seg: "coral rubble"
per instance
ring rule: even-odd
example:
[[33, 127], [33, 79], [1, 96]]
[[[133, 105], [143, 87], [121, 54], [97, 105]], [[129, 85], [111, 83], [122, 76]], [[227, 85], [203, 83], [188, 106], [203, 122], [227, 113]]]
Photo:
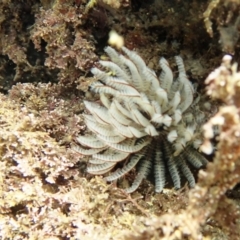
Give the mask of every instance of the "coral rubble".
[[[231, 63], [229, 57], [224, 58], [224, 62], [207, 80], [209, 97], [224, 103], [217, 113], [204, 127], [205, 140], [201, 149], [209, 154], [217, 144], [217, 151], [208, 157], [209, 163], [206, 170], [200, 170], [198, 178], [192, 168], [197, 185], [190, 191], [187, 183], [177, 191], [173, 189], [164, 188], [163, 193], [155, 193], [153, 183], [144, 179], [136, 192], [128, 194], [114, 183], [108, 184], [100, 177], [85, 173], [86, 165], [84, 155], [71, 151], [70, 146], [79, 135], [90, 134], [84, 122], [84, 101], [100, 103], [97, 95], [87, 89], [95, 80], [90, 72], [90, 68], [101, 69], [105, 74], [108, 70], [100, 65], [98, 59], [107, 60], [103, 53], [103, 47], [107, 45], [109, 31], [115, 31], [124, 38], [125, 47], [138, 53], [143, 58], [148, 69], [154, 69], [159, 74], [159, 55], [168, 59], [169, 67], [176, 79], [177, 66], [172, 57], [180, 54], [183, 58], [187, 77], [202, 95], [205, 87], [204, 80], [211, 71], [217, 67], [224, 52], [234, 54], [234, 62], [239, 62], [239, 14], [240, 6], [238, 0], [209, 0], [197, 1], [171, 0], [167, 1], [157, 0], [142, 1], [138, 0], [1, 0], [0, 7], [0, 90], [4, 95], [0, 94], [0, 149], [1, 153], [0, 166], [0, 239], [7, 240], [45, 239], [49, 240], [84, 239], [145, 239], [240, 239], [239, 194], [234, 186], [239, 183], [239, 74], [236, 64]], [[119, 186], [126, 189], [136, 177], [137, 172], [132, 171], [119, 181]], [[207, 99], [201, 99], [197, 106], [201, 105]], [[155, 142], [157, 137], [149, 136]], [[175, 136], [173, 131], [169, 139]], [[143, 114], [148, 120], [150, 116]]]

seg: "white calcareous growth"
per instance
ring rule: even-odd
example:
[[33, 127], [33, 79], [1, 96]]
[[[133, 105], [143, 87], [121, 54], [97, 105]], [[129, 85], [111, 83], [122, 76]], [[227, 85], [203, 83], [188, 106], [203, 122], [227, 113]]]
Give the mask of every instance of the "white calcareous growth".
[[[144, 178], [153, 172], [155, 179], [155, 191], [160, 193], [165, 185], [167, 172], [169, 172], [176, 190], [181, 187], [180, 176], [183, 175], [189, 183], [190, 187], [195, 186], [195, 179], [188, 165], [199, 168], [207, 164], [207, 160], [197, 151], [202, 142], [202, 134], [201, 127], [211, 114], [211, 103], [207, 102], [206, 98], [199, 95], [187, 77], [182, 59], [179, 55], [175, 58], [178, 69], [178, 77], [174, 76], [167, 60], [162, 57], [159, 62], [162, 71], [158, 79], [155, 72], [147, 67], [142, 58], [136, 53], [124, 47], [122, 49], [123, 54], [120, 54], [111, 47], [106, 47], [105, 51], [109, 57], [109, 61], [100, 61], [103, 69], [93, 68], [92, 72], [97, 80], [91, 86], [91, 91], [99, 94], [101, 104], [84, 101], [88, 114], [84, 115], [86, 124], [91, 134], [79, 137], [75, 140], [78, 144], [73, 146], [74, 150], [89, 157], [89, 163], [87, 171], [92, 174], [107, 174], [106, 181], [113, 181], [122, 177], [134, 168], [137, 167], [137, 174], [133, 183], [126, 191], [130, 193], [136, 190]], [[120, 168], [117, 164], [122, 161], [126, 161]]]

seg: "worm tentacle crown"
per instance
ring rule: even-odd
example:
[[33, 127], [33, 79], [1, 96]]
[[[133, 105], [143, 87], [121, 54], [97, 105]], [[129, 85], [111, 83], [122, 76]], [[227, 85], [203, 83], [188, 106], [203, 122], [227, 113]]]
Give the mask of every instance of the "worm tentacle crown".
[[[89, 156], [89, 163], [87, 171], [92, 174], [103, 174], [110, 173], [106, 178], [107, 182], [119, 179], [137, 166], [137, 175], [131, 187], [125, 190], [130, 193], [136, 190], [144, 178], [153, 171], [155, 180], [155, 192], [161, 192], [166, 182], [165, 176], [167, 171], [169, 172], [175, 188], [181, 188], [181, 174], [186, 178], [192, 188], [195, 184], [195, 179], [190, 169], [189, 164], [196, 168], [202, 167], [208, 161], [197, 151], [202, 142], [202, 135], [201, 126], [209, 116], [210, 112], [208, 108], [212, 104], [204, 104], [205, 98], [198, 94], [192, 84], [187, 77], [182, 58], [178, 55], [175, 59], [178, 69], [178, 77], [175, 78], [167, 60], [163, 57], [159, 61], [162, 71], [158, 79], [155, 72], [149, 68], [138, 54], [124, 47], [122, 48], [123, 54], [120, 54], [111, 47], [106, 47], [105, 52], [109, 55], [110, 61], [99, 61], [104, 70], [95, 67], [91, 70], [97, 81], [90, 86], [92, 92], [99, 93], [101, 104], [87, 101], [84, 102], [89, 114], [84, 115], [86, 124], [92, 134], [76, 137], [77, 144], [72, 147], [81, 154]], [[117, 163], [125, 161], [124, 167], [118, 168]]]

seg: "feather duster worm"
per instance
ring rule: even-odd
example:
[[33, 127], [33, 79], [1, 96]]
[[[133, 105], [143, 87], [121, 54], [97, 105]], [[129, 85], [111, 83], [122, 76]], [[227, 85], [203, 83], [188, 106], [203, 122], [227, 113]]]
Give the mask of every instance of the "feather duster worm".
[[[110, 61], [100, 61], [104, 71], [94, 67], [91, 71], [98, 81], [94, 82], [90, 90], [100, 95], [101, 104], [85, 101], [85, 105], [88, 112], [85, 116], [86, 125], [92, 134], [84, 136], [79, 136], [76, 140], [78, 144], [73, 146], [74, 150], [81, 154], [89, 156], [89, 163], [87, 171], [92, 174], [109, 174], [105, 177], [107, 181], [113, 181], [122, 177], [137, 166], [137, 174], [132, 186], [125, 191], [130, 193], [136, 190], [141, 183], [150, 173], [154, 173], [156, 192], [161, 192], [165, 186], [167, 170], [169, 172], [176, 190], [181, 187], [181, 175], [185, 176], [191, 188], [195, 186], [195, 179], [188, 165], [199, 168], [207, 164], [207, 160], [197, 151], [202, 142], [202, 133], [201, 126], [208, 119], [211, 112], [211, 104], [206, 103], [206, 98], [199, 95], [187, 77], [182, 59], [179, 55], [175, 58], [178, 69], [178, 77], [175, 78], [166, 59], [162, 57], [159, 62], [162, 71], [158, 79], [155, 72], [148, 68], [140, 56], [124, 47], [122, 49], [123, 54], [120, 54], [111, 47], [106, 47], [105, 52], [109, 55]], [[118, 168], [117, 163], [124, 161], [123, 167]], [[116, 171], [111, 172], [112, 168]]]

